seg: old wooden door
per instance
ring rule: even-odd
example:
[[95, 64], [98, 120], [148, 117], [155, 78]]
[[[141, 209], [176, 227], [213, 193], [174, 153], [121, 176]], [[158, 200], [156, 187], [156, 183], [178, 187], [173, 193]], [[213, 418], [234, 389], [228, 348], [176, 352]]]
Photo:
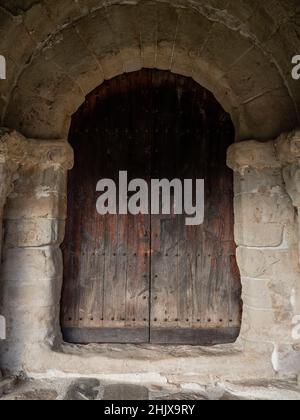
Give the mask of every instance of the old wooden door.
[[[211, 94], [191, 80], [165, 72], [144, 70], [137, 73], [122, 76], [105, 83], [89, 95], [83, 105], [73, 117], [70, 140], [75, 152], [75, 166], [69, 177], [67, 230], [63, 247], [64, 263], [64, 283], [62, 301], [62, 329], [66, 341], [78, 343], [108, 342], [131, 343], [196, 344], [207, 345], [234, 341], [239, 333], [241, 318], [240, 278], [236, 262], [233, 234], [233, 185], [232, 174], [226, 166], [226, 150], [235, 137], [230, 119]], [[113, 215], [99, 216], [96, 211], [96, 184], [100, 178], [114, 179], [118, 183], [119, 171], [128, 171], [128, 179], [141, 178], [148, 181], [152, 178], [205, 179], [205, 223], [200, 226], [185, 226], [185, 215], [152, 216]]]

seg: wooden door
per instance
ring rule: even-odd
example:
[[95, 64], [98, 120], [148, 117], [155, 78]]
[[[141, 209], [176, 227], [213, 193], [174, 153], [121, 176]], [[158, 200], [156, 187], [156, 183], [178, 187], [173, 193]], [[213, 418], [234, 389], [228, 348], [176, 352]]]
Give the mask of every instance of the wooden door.
[[[133, 343], [192, 344], [209, 345], [234, 341], [239, 333], [241, 318], [240, 278], [236, 262], [233, 234], [233, 184], [232, 173], [226, 166], [226, 151], [234, 136], [232, 123], [211, 94], [191, 80], [166, 72], [145, 70], [122, 76], [105, 83], [89, 95], [83, 105], [73, 117], [70, 140], [75, 152], [75, 166], [69, 177], [68, 216], [65, 241], [63, 246], [64, 264], [64, 282], [62, 302], [62, 327], [66, 341], [78, 343], [107, 342]], [[118, 185], [118, 173], [123, 170], [128, 171], [128, 179], [141, 178], [149, 181], [153, 178], [205, 179], [205, 223], [200, 226], [185, 226], [185, 215], [151, 216], [113, 215], [101, 216], [96, 213], [96, 185], [100, 178], [114, 179]]]

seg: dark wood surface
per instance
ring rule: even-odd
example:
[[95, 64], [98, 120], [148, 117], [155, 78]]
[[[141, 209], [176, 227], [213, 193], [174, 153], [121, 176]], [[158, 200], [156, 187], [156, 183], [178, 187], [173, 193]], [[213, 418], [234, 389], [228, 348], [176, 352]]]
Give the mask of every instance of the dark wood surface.
[[226, 344], [235, 342], [240, 330], [239, 327], [206, 328], [159, 328], [151, 327], [151, 343], [155, 344], [172, 345], [187, 345], [185, 344], [193, 345], [210, 346], [220, 344]]
[[135, 327], [131, 328], [127, 327], [117, 328], [93, 328], [71, 327], [64, 327], [64, 338], [66, 342], [82, 344], [99, 343], [117, 343], [121, 344], [132, 343], [144, 343], [148, 342], [149, 338], [149, 327]]
[[[91, 342], [136, 342], [204, 344], [231, 342], [238, 336], [241, 320], [241, 283], [235, 255], [236, 249], [233, 237], [233, 184], [232, 173], [226, 166], [226, 151], [234, 138], [233, 124], [211, 94], [191, 80], [165, 72], [144, 70], [137, 73], [122, 76], [105, 83], [89, 95], [83, 105], [73, 117], [70, 140], [75, 152], [75, 166], [69, 177], [68, 216], [65, 241], [63, 245], [64, 265], [64, 280], [61, 321], [66, 341], [82, 342], [82, 336], [90, 338]], [[185, 215], [151, 216], [127, 216], [113, 215], [101, 216], [96, 213], [96, 184], [100, 178], [111, 178], [117, 181], [119, 170], [127, 170], [129, 179], [140, 178], [148, 181], [152, 178], [205, 179], [205, 223], [201, 226], [185, 226]]]

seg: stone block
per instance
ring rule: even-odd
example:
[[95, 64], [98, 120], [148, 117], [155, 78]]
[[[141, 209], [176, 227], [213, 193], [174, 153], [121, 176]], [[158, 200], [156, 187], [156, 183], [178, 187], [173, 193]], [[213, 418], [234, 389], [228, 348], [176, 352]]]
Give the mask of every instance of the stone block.
[[139, 22], [137, 18], [137, 11], [135, 6], [129, 5], [124, 7], [117, 5], [106, 9], [107, 17], [117, 43], [122, 59], [124, 68], [124, 72], [131, 72], [140, 70], [143, 66], [141, 50], [141, 44]]
[[11, 393], [17, 385], [18, 381], [19, 380], [15, 377], [7, 377], [1, 378], [1, 373], [0, 376], [0, 398], [4, 395]]
[[[6, 126], [14, 127], [29, 138], [49, 139], [66, 138], [69, 130], [71, 119], [71, 113], [68, 112], [63, 100], [63, 97], [58, 97], [55, 99], [61, 99], [60, 103], [55, 102], [44, 98], [38, 98], [26, 91], [16, 90], [10, 100], [5, 117], [4, 122]], [[82, 97], [75, 101], [74, 112], [83, 101]]]
[[298, 248], [290, 249], [254, 248], [238, 247], [237, 252], [237, 258], [242, 277], [247, 277], [276, 280], [277, 279], [283, 280], [287, 291], [291, 291], [291, 286], [299, 280], [298, 252]]
[[15, 17], [8, 13], [1, 7], [0, 24], [0, 48], [1, 52], [5, 57], [9, 57], [16, 65], [19, 70], [30, 57], [32, 53], [36, 46], [35, 42], [28, 32], [21, 19]]
[[78, 19], [83, 13], [79, 6], [79, 2], [72, 0], [57, 1], [49, 0], [43, 0], [43, 3], [47, 11], [47, 14], [50, 20], [54, 22], [57, 28], [67, 25], [71, 22]]
[[76, 22], [76, 27], [80, 37], [84, 40], [86, 45], [98, 60], [101, 66], [103, 73], [105, 79], [109, 79], [118, 75], [123, 74], [124, 70], [124, 65], [121, 57], [120, 50], [117, 44], [111, 27], [107, 17], [106, 11], [102, 9]]
[[38, 306], [19, 308], [5, 307], [7, 324], [7, 344], [5, 340], [4, 342], [8, 347], [12, 348], [20, 346], [30, 346], [36, 344], [48, 344], [53, 345], [59, 335], [59, 310], [57, 306], [40, 307]]
[[65, 195], [41, 190], [38, 194], [32, 195], [12, 194], [8, 197], [5, 215], [5, 218], [18, 220], [24, 218], [28, 219], [39, 218], [55, 218], [63, 220], [67, 217], [67, 199]]
[[53, 401], [57, 400], [59, 395], [58, 394], [54, 389], [35, 389], [31, 391], [17, 392], [8, 400], [19, 401]]
[[157, 18], [157, 39], [156, 62], [156, 67], [161, 70], [170, 70], [172, 67], [174, 48], [176, 41], [177, 34], [177, 30], [179, 23], [179, 19], [180, 13], [179, 9], [173, 8], [166, 4], [161, 4], [159, 8], [159, 12]]
[[63, 241], [65, 230], [65, 222], [60, 220], [52, 219], [37, 218], [35, 219], [7, 220], [5, 224], [5, 245], [7, 248], [18, 247], [24, 248], [29, 247], [38, 247], [52, 245], [60, 245]]
[[33, 279], [35, 279], [42, 283], [51, 279], [56, 279], [61, 277], [63, 268], [62, 254], [59, 247], [52, 247], [37, 248], [13, 248], [5, 250], [3, 258], [3, 263], [1, 269], [1, 274], [3, 281], [14, 281], [22, 283], [29, 282]]
[[239, 107], [240, 118], [244, 121], [244, 126], [240, 128], [239, 137], [240, 140], [248, 140], [249, 138], [253, 138], [264, 141], [277, 138], [283, 131], [289, 131], [294, 129], [298, 124], [298, 118], [294, 103], [285, 86], [276, 89], [273, 84], [274, 91], [268, 91], [262, 95], [254, 98], [250, 101], [243, 104]]
[[[171, 68], [172, 72], [190, 77], [193, 77], [196, 69], [195, 60], [199, 53], [199, 45], [203, 45], [207, 37], [207, 33], [211, 30], [212, 23], [194, 10], [182, 10], [178, 11], [178, 16], [177, 33], [174, 42], [173, 54], [171, 64]], [[211, 64], [211, 67], [217, 67], [217, 65], [212, 65], [204, 56], [203, 63]], [[202, 72], [198, 69], [204, 76], [206, 68], [203, 65]], [[202, 86], [206, 83], [203, 79]]]
[[51, 281], [42, 281], [38, 278], [32, 278], [30, 282], [19, 283], [18, 281], [10, 280], [3, 283], [0, 288], [1, 292], [1, 300], [7, 311], [8, 311], [8, 307], [13, 314], [16, 307], [19, 311], [32, 310], [35, 308], [42, 308], [49, 307], [60, 302], [61, 292], [61, 279], [51, 279]]
[[269, 342], [273, 343], [280, 342], [289, 344], [293, 342], [292, 333], [293, 326], [292, 323], [292, 313], [283, 311], [279, 320], [276, 311], [267, 309], [263, 310], [250, 307], [244, 305], [243, 314], [243, 322], [241, 334], [241, 337], [247, 340], [257, 342], [255, 343], [264, 342]]
[[259, 47], [250, 48], [250, 42], [248, 45], [248, 52], [242, 56], [240, 60], [235, 59], [232, 65], [224, 77], [228, 82], [231, 88], [240, 99], [240, 104], [249, 102], [265, 93], [282, 86], [282, 79], [276, 67], [273, 63], [264, 59], [264, 54]]
[[140, 31], [141, 53], [142, 58], [143, 62], [143, 67], [148, 68], [156, 68], [156, 57], [157, 35], [157, 4], [152, 1], [142, 1], [137, 6], [137, 16], [138, 26]]
[[12, 165], [15, 171], [18, 166], [23, 159], [26, 152], [26, 139], [20, 134], [13, 130], [5, 128], [0, 128], [0, 163], [5, 166], [6, 172]]
[[[295, 222], [295, 211], [288, 195], [282, 192], [281, 188], [275, 188], [275, 190], [270, 193], [259, 193], [241, 194], [235, 197], [234, 201], [235, 215], [235, 219], [236, 223], [242, 223], [245, 230], [248, 229], [248, 224], [270, 224], [274, 223], [279, 225], [292, 224]], [[265, 245], [265, 246], [269, 246], [267, 239]], [[261, 235], [265, 235], [264, 230]], [[249, 225], [249, 231], [251, 228]]]
[[14, 194], [35, 194], [38, 196], [42, 195], [46, 193], [54, 193], [67, 194], [67, 172], [64, 168], [57, 167], [55, 163], [53, 167], [40, 167], [36, 165], [20, 169], [18, 178], [14, 184]]
[[300, 157], [300, 130], [293, 130], [293, 131], [280, 135], [277, 140], [275, 144], [278, 158], [283, 165], [293, 164], [295, 163], [299, 163]]
[[267, 309], [271, 310], [273, 308], [272, 301], [270, 286], [271, 280], [265, 279], [257, 279], [242, 277], [243, 297], [243, 302], [245, 306], [247, 306], [258, 309], [262, 309], [266, 310]]
[[96, 400], [98, 396], [100, 388], [100, 382], [95, 379], [88, 379], [82, 378], [73, 382], [69, 387], [66, 393], [64, 400], [73, 401], [77, 401]]
[[300, 374], [300, 344], [296, 344], [296, 343], [288, 345], [283, 343], [280, 343], [275, 346], [272, 356], [272, 360], [273, 366], [276, 372], [279, 372], [286, 375], [291, 375]]
[[[67, 94], [68, 98], [68, 103], [74, 97], [78, 98], [80, 104], [83, 102], [85, 98], [81, 90], [68, 75], [53, 62], [49, 60], [44, 56], [42, 55], [32, 63], [32, 65], [25, 70], [23, 76], [22, 81], [19, 82], [18, 88], [25, 94], [39, 98], [44, 98], [51, 102], [55, 102], [58, 97], [62, 97]], [[72, 108], [66, 108], [71, 110]]]
[[298, 164], [290, 164], [292, 165], [288, 165], [283, 168], [283, 176], [285, 183], [286, 189], [293, 202], [293, 205], [298, 208], [300, 207], [300, 165]]
[[53, 62], [69, 76], [71, 80], [75, 81], [80, 87], [82, 91], [86, 94], [93, 90], [103, 82], [104, 78], [102, 70], [97, 60], [94, 56], [88, 49], [82, 39], [77, 33], [75, 29], [72, 27], [65, 30], [61, 36], [61, 32], [51, 40], [51, 44], [42, 52], [47, 62]]
[[235, 195], [238, 195], [242, 193], [260, 193], [262, 194], [274, 191], [284, 191], [284, 184], [283, 182], [281, 168], [279, 167], [273, 169], [273, 168], [261, 170], [253, 169], [250, 168], [245, 170], [244, 174], [242, 176], [238, 171], [234, 175], [234, 181]]
[[147, 388], [143, 386], [134, 385], [128, 384], [113, 384], [109, 385], [106, 385], [104, 389], [103, 400], [110, 401], [117, 400], [132, 401], [145, 400], [149, 400], [149, 392]]
[[281, 275], [278, 279], [259, 279], [242, 277], [243, 291], [243, 299], [244, 305], [253, 309], [264, 310], [273, 310], [275, 313], [276, 322], [283, 321], [287, 313], [292, 313], [293, 309], [292, 300], [293, 289], [286, 286], [282, 281]]
[[236, 222], [234, 226], [235, 241], [238, 246], [261, 247], [279, 247], [283, 243], [284, 237], [284, 233], [285, 227], [280, 223], [255, 223], [251, 222], [247, 223], [245, 221], [241, 223]]
[[55, 32], [56, 26], [54, 22], [50, 19], [49, 14], [45, 6], [42, 2], [37, 2], [31, 6], [23, 16], [23, 21], [24, 25], [27, 29], [27, 30], [30, 35], [37, 43], [42, 42], [50, 35], [48, 34]]
[[281, 165], [276, 156], [274, 142], [261, 143], [253, 140], [248, 141], [236, 143], [230, 146], [228, 150], [227, 157], [227, 165], [236, 172], [238, 172], [242, 175], [244, 175], [246, 170], [251, 169], [256, 169], [259, 171], [272, 168], [272, 169], [281, 168]]
[[[222, 71], [222, 77], [228, 82], [227, 73], [231, 74], [233, 70], [242, 57], [247, 57], [247, 52], [253, 49], [253, 45], [251, 41], [245, 37], [241, 37], [239, 31], [233, 31], [229, 28], [221, 23], [215, 23], [209, 36], [207, 39], [207, 34], [204, 34], [205, 43], [201, 55], [206, 61], [212, 63]], [[221, 44], [223, 48], [219, 48]]]

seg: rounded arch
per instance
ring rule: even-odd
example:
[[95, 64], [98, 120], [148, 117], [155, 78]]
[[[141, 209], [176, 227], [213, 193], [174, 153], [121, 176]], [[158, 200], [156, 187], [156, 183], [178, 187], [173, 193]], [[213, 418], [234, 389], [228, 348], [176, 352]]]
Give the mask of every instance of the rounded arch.
[[[3, 105], [4, 125], [18, 129], [26, 136], [37, 138], [66, 138], [72, 115], [84, 100], [85, 96], [103, 81], [125, 73], [146, 68], [169, 70], [178, 74], [191, 77], [213, 93], [221, 104], [231, 115], [235, 125], [238, 139], [254, 138], [267, 139], [275, 137], [283, 131], [294, 128], [298, 123], [297, 99], [292, 79], [287, 75], [286, 60], [274, 56], [269, 50], [276, 39], [276, 29], [281, 28], [283, 22], [292, 17], [292, 12], [283, 18], [274, 15], [271, 23], [263, 17], [265, 10], [259, 8], [256, 12], [252, 8], [243, 10], [244, 18], [231, 6], [221, 5], [216, 8], [211, 0], [197, 5], [189, 1], [172, 2], [166, 1], [142, 0], [129, 5], [119, 0], [105, 7], [106, 2], [98, 2], [96, 7], [90, 0], [84, 8], [66, 0], [59, 6], [51, 3], [50, 19], [45, 12], [45, 5], [41, 2], [23, 11], [23, 23], [32, 38], [27, 47], [31, 54], [16, 73], [13, 90], [6, 95], [7, 102]], [[251, 21], [255, 16], [264, 25], [269, 24], [264, 34], [253, 32]], [[41, 13], [40, 26], [34, 26], [32, 19], [37, 10]], [[32, 45], [32, 39], [40, 41], [35, 49]], [[17, 13], [17, 9], [10, 6], [10, 13]]]

